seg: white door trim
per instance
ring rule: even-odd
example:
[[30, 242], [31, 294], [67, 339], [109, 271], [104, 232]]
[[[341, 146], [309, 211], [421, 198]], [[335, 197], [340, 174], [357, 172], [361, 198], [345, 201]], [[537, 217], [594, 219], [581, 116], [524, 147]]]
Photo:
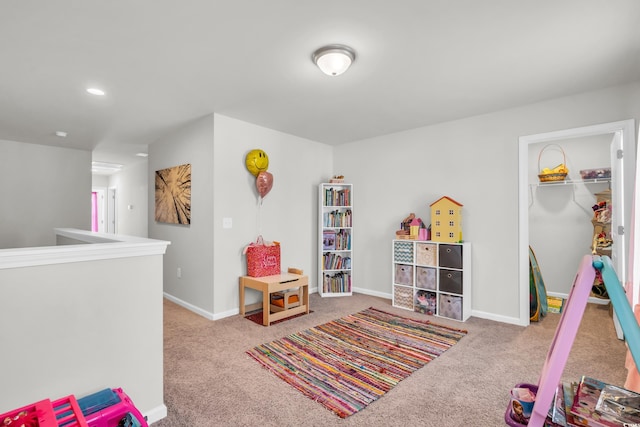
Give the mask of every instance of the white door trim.
[[528, 145], [538, 143], [580, 137], [620, 133], [624, 150], [623, 172], [624, 182], [618, 184], [623, 186], [625, 196], [621, 200], [625, 215], [625, 227], [627, 231], [624, 235], [624, 252], [618, 261], [622, 263], [623, 276], [619, 279], [624, 283], [627, 279], [625, 269], [629, 248], [629, 243], [628, 239], [631, 228], [631, 204], [632, 204], [635, 179], [635, 123], [633, 119], [538, 134], [519, 137], [519, 251], [518, 255], [519, 265], [519, 324], [524, 326], [529, 325], [529, 255], [528, 251], [529, 241], [529, 210]]

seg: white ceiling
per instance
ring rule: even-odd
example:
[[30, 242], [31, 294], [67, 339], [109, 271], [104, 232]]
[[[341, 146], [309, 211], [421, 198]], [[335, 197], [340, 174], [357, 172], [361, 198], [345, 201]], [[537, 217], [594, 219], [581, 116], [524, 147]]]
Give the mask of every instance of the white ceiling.
[[[94, 160], [127, 162], [140, 160], [133, 155], [176, 127], [214, 112], [323, 143], [338, 144], [620, 84], [640, 80], [640, 0], [335, 0], [313, 1], [291, 0], [55, 0], [4, 0], [0, 2], [0, 139], [94, 150]], [[351, 70], [339, 77], [324, 76], [311, 62], [311, 53], [320, 46], [335, 43], [347, 44], [358, 52]], [[108, 93], [101, 98], [86, 94], [87, 86], [99, 86]], [[69, 133], [66, 138], [55, 137], [56, 130]]]

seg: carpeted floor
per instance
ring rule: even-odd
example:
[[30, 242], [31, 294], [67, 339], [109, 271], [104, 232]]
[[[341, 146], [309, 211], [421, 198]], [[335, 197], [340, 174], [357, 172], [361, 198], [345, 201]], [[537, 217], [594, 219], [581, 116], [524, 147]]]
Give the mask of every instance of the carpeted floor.
[[[245, 315], [245, 319], [247, 319], [255, 323], [263, 326], [263, 310], [256, 310]], [[272, 326], [273, 325], [280, 323], [297, 318], [308, 314], [306, 313], [302, 313], [291, 316], [285, 318], [270, 322]], [[313, 313], [313, 310], [309, 310], [309, 314]]]
[[[390, 300], [360, 294], [341, 298], [322, 298], [316, 293], [310, 295], [310, 304], [314, 313], [267, 327], [256, 324], [239, 315], [210, 321], [165, 299], [164, 318], [164, 399], [168, 412], [167, 418], [154, 423], [152, 427], [287, 427], [291, 426], [386, 427], [421, 426], [425, 427], [504, 426], [504, 414], [509, 402], [509, 391], [517, 382], [536, 383], [560, 315], [552, 314], [526, 328], [474, 317], [462, 323], [392, 307]], [[247, 349], [365, 310], [370, 307], [418, 320], [428, 320], [453, 327], [466, 329], [469, 333], [449, 350], [403, 380], [394, 388], [362, 410], [346, 418], [341, 418], [304, 395], [265, 369], [246, 353]], [[617, 385], [622, 385], [626, 377], [625, 363], [626, 345], [616, 338], [612, 319], [607, 307], [589, 304], [563, 374], [563, 380], [574, 381], [584, 374]]]
[[466, 331], [427, 321], [416, 320], [396, 315], [370, 307], [362, 311], [252, 348], [246, 352], [267, 369], [311, 399], [320, 403], [343, 419], [365, 408], [414, 372], [442, 354], [466, 335]]

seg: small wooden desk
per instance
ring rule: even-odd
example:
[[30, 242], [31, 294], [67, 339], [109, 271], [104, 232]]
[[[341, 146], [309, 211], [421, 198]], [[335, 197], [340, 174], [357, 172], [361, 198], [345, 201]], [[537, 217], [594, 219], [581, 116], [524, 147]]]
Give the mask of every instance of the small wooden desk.
[[[260, 277], [241, 276], [239, 280], [239, 294], [240, 314], [244, 316], [245, 312], [257, 309], [262, 305], [263, 315], [263, 326], [269, 326], [271, 322], [285, 318], [296, 314], [305, 313], [309, 314], [309, 305], [308, 276], [289, 273], [282, 273], [284, 274]], [[270, 312], [270, 294], [288, 289], [301, 287], [303, 291], [303, 298], [300, 306], [273, 313]], [[245, 288], [251, 288], [262, 292], [263, 296], [262, 303], [256, 303], [245, 306]]]

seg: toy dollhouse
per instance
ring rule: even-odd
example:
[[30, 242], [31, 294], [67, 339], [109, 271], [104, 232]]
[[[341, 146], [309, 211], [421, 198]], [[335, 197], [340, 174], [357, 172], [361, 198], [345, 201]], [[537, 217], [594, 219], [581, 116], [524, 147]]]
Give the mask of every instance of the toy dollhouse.
[[445, 195], [430, 205], [431, 211], [431, 239], [434, 241], [459, 243], [463, 241], [462, 236], [462, 204], [446, 196]]
[[419, 233], [419, 231], [422, 225], [422, 220], [419, 218], [413, 218], [410, 224], [410, 238], [414, 240], [418, 239]]

